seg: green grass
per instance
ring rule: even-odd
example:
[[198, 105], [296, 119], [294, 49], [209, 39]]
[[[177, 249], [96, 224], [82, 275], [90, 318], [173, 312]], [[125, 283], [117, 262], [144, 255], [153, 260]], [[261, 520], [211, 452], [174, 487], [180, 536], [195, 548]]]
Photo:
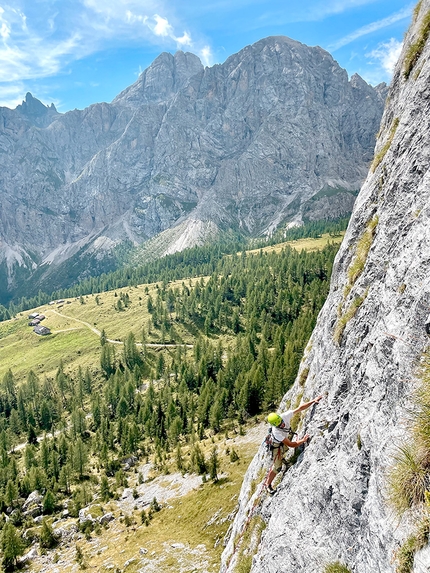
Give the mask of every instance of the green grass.
[[329, 244], [337, 244], [342, 242], [345, 233], [343, 230], [337, 237], [331, 237], [328, 232], [317, 238], [306, 238], [285, 242], [270, 246], [265, 247], [261, 249], [259, 248], [247, 251], [247, 254], [251, 254], [253, 255], [257, 254], [261, 251], [269, 253], [272, 252], [279, 252], [287, 246], [291, 247], [299, 251], [305, 250], [306, 251], [316, 251], [322, 249]]
[[428, 351], [424, 354], [419, 373], [420, 384], [414, 396], [415, 407], [411, 411], [411, 416], [409, 422], [409, 438], [398, 450], [393, 459], [393, 463], [387, 474], [388, 492], [389, 501], [396, 513], [400, 516], [410, 508], [422, 506], [425, 502], [428, 483], [430, 463], [430, 355]]
[[415, 444], [405, 444], [399, 448], [397, 453], [394, 458], [394, 465], [388, 476], [389, 488], [389, 500], [391, 505], [397, 514], [401, 515], [407, 510], [424, 502], [427, 483], [427, 472], [422, 455], [423, 453], [416, 449]]
[[333, 336], [334, 340], [337, 345], [340, 345], [343, 333], [348, 323], [355, 315], [357, 311], [366, 298], [368, 293], [368, 288], [363, 295], [355, 298], [351, 303], [346, 312], [340, 315], [337, 321]]
[[348, 281], [349, 285], [353, 286], [362, 272], [371, 246], [372, 244], [378, 222], [378, 216], [374, 216], [371, 221], [367, 224], [366, 229], [359, 241], [357, 245], [355, 257], [347, 271]]
[[234, 569], [234, 573], [249, 573], [251, 569], [253, 555], [257, 552], [260, 542], [262, 533], [266, 527], [266, 522], [258, 515], [252, 517], [238, 542], [238, 555], [236, 565]]
[[[98, 335], [92, 331], [88, 325], [100, 331], [105, 330], [108, 339], [123, 341], [131, 331], [134, 335], [137, 343], [142, 342], [142, 330], [147, 328], [150, 315], [147, 309], [147, 301], [150, 294], [155, 302], [157, 290], [155, 284], [124, 287], [113, 291], [83, 296], [84, 305], [78, 298], [71, 298], [60, 308], [56, 305], [51, 306], [47, 304], [21, 313], [14, 319], [0, 323], [0, 381], [10, 368], [18, 382], [24, 380], [31, 368], [39, 376], [53, 377], [61, 360], [68, 372], [77, 372], [79, 367], [92, 370], [99, 366], [100, 354], [100, 340]], [[298, 250], [312, 251], [321, 249], [330, 242], [341, 242], [344, 232], [341, 237], [331, 238], [327, 234], [318, 239], [301, 239], [259, 249], [248, 251], [249, 254], [274, 251], [279, 252], [286, 244]], [[27, 316], [34, 311], [45, 314], [47, 319], [42, 323], [52, 330], [52, 334], [45, 337], [37, 336], [29, 326]], [[174, 327], [175, 331], [175, 341], [184, 344], [193, 344], [197, 334], [195, 325], [176, 323]], [[115, 309], [120, 293], [128, 293], [132, 304], [121, 312]], [[151, 344], [162, 342], [160, 329], [153, 328], [146, 341]], [[181, 288], [182, 282], [190, 284], [190, 279], [173, 281], [169, 286]], [[222, 342], [227, 346], [231, 343], [232, 337], [222, 334]], [[116, 355], [122, 354], [122, 344], [114, 344]], [[193, 285], [199, 279], [191, 279]], [[99, 304], [95, 301], [98, 295]]]
[[326, 565], [324, 569], [324, 573], [351, 573], [350, 569], [346, 566], [341, 563], [341, 562], [337, 561]]
[[[131, 515], [132, 525], [127, 526], [125, 520], [121, 521], [114, 501], [103, 505], [104, 512], [113, 511], [117, 519], [113, 522], [97, 536], [93, 534], [93, 538], [98, 538], [98, 543], [84, 539], [79, 542], [89, 569], [103, 572], [106, 562], [110, 562], [121, 570], [128, 559], [137, 558], [126, 568], [127, 573], [140, 570], [142, 557], [139, 548], [145, 548], [148, 552], [144, 557], [149, 559], [154, 563], [153, 570], [159, 573], [170, 573], [177, 565], [177, 555], [169, 553], [173, 544], [182, 544], [198, 554], [200, 546], [205, 545], [204, 558], [207, 562], [206, 569], [214, 573], [218, 573], [221, 554], [224, 548], [222, 542], [230, 523], [227, 516], [235, 509], [244, 474], [259, 444], [234, 445], [239, 455], [239, 460], [233, 463], [229, 462], [229, 456], [220, 451], [221, 468], [225, 477], [221, 477], [217, 483], [208, 482], [183, 497], [172, 499], [159, 512], [154, 514], [149, 526], [141, 524], [140, 511], [133, 511]], [[61, 559], [71, 554], [73, 548], [61, 546], [56, 550]], [[207, 454], [213, 445], [210, 440], [206, 440], [207, 444], [202, 446]], [[61, 568], [66, 573], [71, 573], [75, 564]], [[98, 552], [96, 547], [106, 547], [102, 553]], [[100, 513], [96, 504], [94, 512]], [[218, 511], [217, 519], [213, 518]], [[193, 559], [191, 554], [188, 559]]]
[[[89, 328], [93, 327], [99, 331], [105, 330], [108, 339], [123, 341], [131, 331], [134, 335], [137, 343], [142, 342], [142, 329], [146, 329], [150, 315], [147, 309], [147, 301], [150, 294], [155, 301], [156, 295], [156, 284], [148, 286], [149, 294], [145, 293], [146, 284], [98, 294], [99, 305], [94, 294], [83, 297], [85, 304], [81, 304], [79, 299], [69, 299], [71, 304], [65, 304], [61, 307], [46, 305], [21, 313], [18, 318], [0, 323], [0, 381], [7, 370], [11, 369], [17, 381], [22, 380], [26, 377], [29, 370], [33, 369], [38, 376], [44, 375], [51, 377], [55, 374], [61, 359], [69, 371], [77, 371], [80, 366], [82, 369], [98, 367], [100, 358], [100, 337]], [[44, 325], [51, 329], [52, 334], [44, 337], [36, 335], [28, 324], [27, 315], [34, 311], [45, 314]], [[185, 328], [176, 325], [178, 342], [189, 344], [194, 343], [194, 336]], [[130, 306], [121, 312], [114, 309], [121, 292], [128, 292], [131, 302]], [[161, 343], [160, 330], [154, 329], [147, 339], [147, 343]], [[119, 355], [122, 351], [122, 344], [114, 344], [115, 352]], [[171, 284], [172, 288], [181, 287], [182, 280]]]
[[430, 355], [428, 351], [424, 354], [419, 373], [420, 385], [414, 396], [414, 408], [411, 408], [411, 416], [409, 422], [409, 435], [404, 444], [399, 447], [393, 459], [393, 463], [387, 473], [387, 485], [388, 501], [399, 518], [411, 509], [415, 509], [415, 515], [422, 515], [415, 523], [415, 532], [407, 538], [396, 554], [397, 565], [396, 573], [411, 573], [416, 552], [428, 544], [430, 533], [430, 495], [427, 490], [430, 473]]
[[430, 530], [430, 516], [427, 512], [421, 520], [416, 528], [415, 533], [409, 536], [396, 553], [396, 560], [397, 562], [396, 573], [412, 573], [413, 570], [415, 554], [422, 549], [427, 546], [429, 540]]
[[[414, 67], [421, 56], [430, 34], [430, 10], [424, 15], [418, 35], [418, 39], [407, 48], [404, 60], [404, 75], [406, 79], [408, 79]], [[419, 8], [418, 11], [414, 12], [416, 18], [418, 16]], [[419, 3], [418, 7], [420, 8], [421, 4]]]
[[391, 126], [387, 141], [380, 150], [375, 156], [371, 166], [371, 172], [375, 172], [376, 169], [380, 164], [384, 158], [387, 152], [390, 147], [395, 135], [397, 128], [399, 124], [399, 118], [395, 118]]

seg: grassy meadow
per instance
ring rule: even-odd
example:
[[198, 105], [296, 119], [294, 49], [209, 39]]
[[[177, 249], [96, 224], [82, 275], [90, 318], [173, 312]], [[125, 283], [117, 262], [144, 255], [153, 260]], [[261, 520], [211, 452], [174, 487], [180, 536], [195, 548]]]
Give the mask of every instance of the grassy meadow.
[[[100, 335], [95, 333], [104, 330], [108, 339], [119, 342], [123, 341], [130, 332], [134, 333], [137, 344], [142, 342], [142, 330], [146, 331], [146, 344], [162, 344], [160, 330], [152, 328], [148, 333], [148, 323], [151, 316], [146, 305], [150, 295], [155, 301], [157, 290], [157, 284], [144, 285], [126, 287], [112, 291], [89, 295], [79, 298], [67, 299], [64, 303], [51, 305], [47, 304], [21, 313], [13, 319], [0, 323], [0, 380], [10, 368], [18, 383], [25, 378], [30, 368], [40, 377], [53, 377], [61, 361], [68, 372], [76, 372], [79, 367], [92, 369], [99, 366], [100, 352]], [[266, 252], [279, 252], [287, 245], [299, 250], [313, 251], [321, 249], [329, 243], [340, 243], [343, 235], [333, 238], [325, 234], [318, 239], [307, 238], [248, 251], [249, 255], [255, 255], [262, 250]], [[28, 315], [34, 312], [43, 313], [46, 317], [42, 324], [51, 330], [51, 336], [37, 336], [28, 325]], [[175, 339], [181, 343], [192, 345], [199, 332], [197, 328], [191, 329], [179, 324], [175, 326]], [[131, 304], [120, 312], [115, 308], [121, 293], [128, 294]], [[186, 279], [170, 283], [171, 289], [180, 288], [183, 282], [189, 286], [195, 284], [198, 279]], [[122, 348], [119, 343], [115, 350], [120, 353]], [[228, 344], [230, 338], [226, 337], [222, 342]]]

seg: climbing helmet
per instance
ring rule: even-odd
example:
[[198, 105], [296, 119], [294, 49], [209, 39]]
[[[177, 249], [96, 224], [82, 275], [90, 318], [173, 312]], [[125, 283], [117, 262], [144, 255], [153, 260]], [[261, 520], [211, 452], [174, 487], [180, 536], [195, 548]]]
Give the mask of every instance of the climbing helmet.
[[280, 415], [272, 412], [272, 413], [269, 414], [267, 419], [270, 424], [277, 427], [282, 423], [282, 419]]

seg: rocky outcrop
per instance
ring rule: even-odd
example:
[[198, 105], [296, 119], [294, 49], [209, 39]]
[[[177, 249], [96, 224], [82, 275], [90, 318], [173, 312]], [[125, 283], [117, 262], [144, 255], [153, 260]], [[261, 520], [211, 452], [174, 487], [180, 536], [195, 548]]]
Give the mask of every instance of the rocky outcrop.
[[[404, 437], [408, 402], [415, 383], [415, 372], [421, 354], [429, 342], [424, 326], [429, 313], [430, 277], [430, 43], [428, 39], [422, 52], [416, 53], [412, 72], [405, 76], [405, 55], [417, 42], [424, 17], [430, 15], [430, 0], [420, 2], [417, 19], [412, 23], [394, 76], [382, 122], [373, 164], [357, 199], [346, 235], [335, 262], [330, 292], [305, 353], [296, 384], [284, 398], [282, 408], [322, 393], [325, 399], [304, 416], [299, 431], [312, 433], [313, 439], [297, 462], [286, 474], [272, 499], [263, 498], [253, 510], [258, 490], [252, 496], [251, 480], [261, 480], [261, 470], [267, 462], [261, 451], [249, 470], [241, 495], [238, 515], [223, 557], [222, 572], [232, 572], [243, 552], [238, 544], [256, 511], [267, 524], [252, 560], [251, 573], [321, 573], [328, 563], [342, 562], [353, 573], [393, 573], [396, 569], [395, 552], [408, 534], [407, 522], [399, 522], [386, 504], [386, 474], [400, 440]], [[430, 566], [428, 550], [422, 550], [416, 571], [427, 571]], [[306, 378], [305, 388], [299, 384]]]
[[[36, 290], [42, 283], [39, 278], [55, 266], [76, 257], [96, 260], [126, 239], [136, 246], [168, 230], [158, 247], [162, 254], [201, 242], [222, 230], [234, 229], [249, 235], [267, 234], [281, 222], [348, 215], [373, 155], [374, 137], [380, 123], [386, 86], [371, 87], [356, 75], [350, 79], [327, 52], [318, 47], [311, 48], [285, 37], [270, 37], [245, 48], [222, 64], [205, 69], [197, 57], [190, 53], [161, 54], [133, 85], [121, 93], [111, 104], [103, 103], [61, 114], [27, 94], [25, 102], [14, 110], [0, 107], [0, 273], [8, 278], [10, 291], [24, 278], [26, 269], [37, 272], [33, 279]], [[74, 261], [64, 274], [72, 281], [99, 267]], [[331, 209], [327, 209], [327, 199], [310, 200], [328, 189], [337, 191], [330, 196]], [[50, 287], [60, 286], [51, 282], [62, 274], [51, 271]]]

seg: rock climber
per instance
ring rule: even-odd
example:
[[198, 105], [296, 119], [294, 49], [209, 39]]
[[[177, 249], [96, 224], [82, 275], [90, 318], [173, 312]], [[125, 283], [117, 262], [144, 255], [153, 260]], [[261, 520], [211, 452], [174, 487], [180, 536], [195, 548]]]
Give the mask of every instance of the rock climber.
[[272, 412], [268, 416], [267, 420], [273, 426], [272, 433], [272, 442], [271, 447], [273, 462], [272, 466], [268, 474], [264, 485], [269, 494], [273, 494], [276, 490], [271, 485], [274, 479], [281, 469], [283, 457], [287, 447], [292, 448], [296, 448], [304, 444], [308, 441], [310, 436], [307, 434], [299, 440], [295, 441], [290, 440], [291, 430], [290, 426], [291, 420], [294, 414], [301, 412], [307, 409], [311, 406], [319, 403], [323, 396], [322, 395], [306, 403], [293, 410], [289, 410], [281, 414]]

